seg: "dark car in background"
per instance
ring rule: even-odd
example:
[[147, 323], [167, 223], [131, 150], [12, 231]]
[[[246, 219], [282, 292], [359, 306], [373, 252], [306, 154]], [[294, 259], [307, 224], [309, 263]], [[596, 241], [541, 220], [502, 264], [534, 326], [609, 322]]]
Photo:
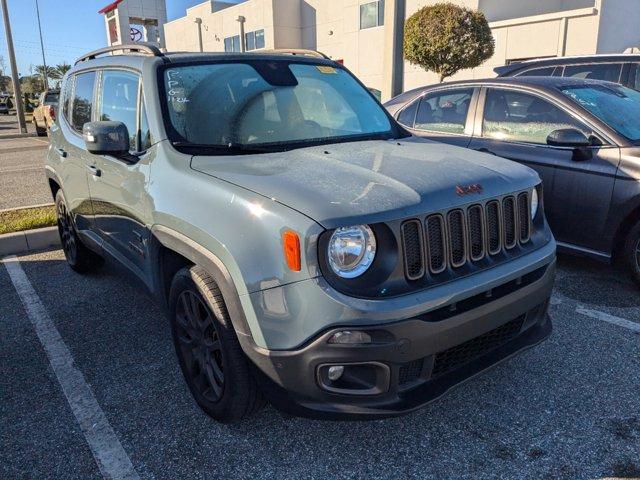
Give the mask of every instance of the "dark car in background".
[[449, 83], [416, 89], [400, 95], [385, 104], [390, 113], [413, 134], [442, 142], [458, 145], [517, 161], [535, 169], [543, 179], [545, 208], [549, 223], [561, 249], [605, 260], [622, 259], [631, 271], [636, 281], [640, 283], [640, 93], [615, 83], [568, 78], [540, 77], [514, 77]]
[[500, 77], [544, 76], [567, 77], [608, 81], [615, 82], [640, 91], [640, 54], [613, 54], [609, 55], [596, 55], [539, 59], [512, 63], [508, 65], [494, 68], [494, 72]]

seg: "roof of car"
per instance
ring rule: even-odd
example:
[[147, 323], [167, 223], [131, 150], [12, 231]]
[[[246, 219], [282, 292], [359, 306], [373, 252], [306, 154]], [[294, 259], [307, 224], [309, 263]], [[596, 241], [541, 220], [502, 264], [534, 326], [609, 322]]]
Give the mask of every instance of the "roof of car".
[[620, 87], [620, 85], [615, 83], [598, 80], [588, 79], [582, 79], [570, 77], [554, 77], [532, 76], [524, 77], [504, 77], [468, 80], [462, 80], [430, 85], [416, 88], [403, 93], [386, 102], [384, 106], [388, 108], [398, 104], [403, 104], [416, 97], [425, 91], [441, 88], [446, 88], [458, 86], [462, 87], [467, 86], [473, 87], [478, 86], [520, 86], [537, 87], [545, 89], [555, 89], [561, 86], [570, 86], [574, 85], [578, 86], [594, 84], [608, 84]]
[[640, 61], [640, 54], [626, 54], [604, 54], [577, 56], [571, 56], [535, 59], [512, 63], [505, 66], [494, 67], [494, 72], [501, 76], [510, 75], [516, 72], [527, 68], [538, 67], [573, 64], [603, 63], [617, 61], [623, 61], [627, 62]]

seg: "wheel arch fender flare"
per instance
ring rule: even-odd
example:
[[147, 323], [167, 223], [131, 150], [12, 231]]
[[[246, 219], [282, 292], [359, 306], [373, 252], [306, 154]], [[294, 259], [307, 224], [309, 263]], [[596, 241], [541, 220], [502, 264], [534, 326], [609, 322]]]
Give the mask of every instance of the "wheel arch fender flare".
[[[179, 254], [193, 263], [205, 269], [208, 274], [212, 276], [220, 290], [234, 328], [242, 344], [242, 337], [251, 337], [251, 333], [238, 291], [231, 275], [222, 261], [215, 255], [190, 238], [168, 227], [161, 225], [154, 225], [151, 229], [151, 240], [157, 242], [164, 247]], [[159, 270], [159, 262], [153, 260], [152, 264], [156, 270], [154, 274], [154, 290], [157, 295], [162, 295], [161, 300], [166, 307], [166, 300], [162, 286], [162, 274]], [[152, 246], [152, 257], [156, 256], [159, 249]]]

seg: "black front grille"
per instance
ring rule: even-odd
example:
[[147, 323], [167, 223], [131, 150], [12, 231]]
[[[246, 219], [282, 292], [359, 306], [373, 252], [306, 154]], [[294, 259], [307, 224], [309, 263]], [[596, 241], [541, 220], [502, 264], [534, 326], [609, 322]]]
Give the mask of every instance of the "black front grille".
[[460, 209], [449, 212], [448, 217], [449, 238], [449, 242], [451, 254], [451, 265], [454, 267], [459, 267], [466, 263], [466, 248], [465, 235], [464, 214]]
[[401, 227], [401, 237], [405, 275], [408, 280], [414, 281], [429, 275], [436, 275], [443, 272], [448, 268], [456, 270], [471, 264], [483, 265], [486, 257], [494, 257], [529, 241], [531, 236], [530, 201], [528, 192], [522, 192], [516, 195], [509, 195], [500, 199], [492, 199], [483, 204], [476, 204], [428, 216], [424, 222], [418, 219], [411, 219], [404, 222]]
[[520, 240], [523, 243], [529, 240], [530, 234], [530, 209], [529, 204], [528, 197], [527, 193], [523, 193], [518, 196], [518, 217]]
[[488, 246], [489, 254], [494, 255], [501, 251], [500, 213], [499, 203], [496, 201], [491, 201], [487, 203], [486, 208]]
[[446, 254], [445, 248], [444, 225], [442, 217], [439, 215], [433, 215], [428, 218], [426, 223], [429, 261], [429, 267], [432, 273], [438, 273], [446, 268], [446, 264], [445, 260]]
[[436, 354], [432, 371], [431, 378], [435, 378], [462, 366], [479, 357], [503, 345], [519, 334], [525, 319], [525, 314], [521, 316], [497, 328], [475, 338], [456, 346]]
[[480, 260], [484, 255], [484, 240], [483, 217], [483, 208], [479, 205], [474, 205], [468, 208], [468, 223], [470, 251], [471, 260]]
[[411, 220], [402, 224], [402, 240], [404, 248], [405, 271], [406, 275], [409, 280], [415, 280], [421, 278], [424, 274], [423, 244], [422, 237], [422, 229], [419, 221], [415, 220]]
[[513, 248], [516, 243], [516, 229], [515, 202], [513, 197], [506, 197], [503, 201], [504, 232], [504, 244], [506, 248]]
[[424, 360], [423, 358], [409, 362], [406, 362], [400, 365], [399, 374], [398, 384], [401, 386], [412, 382], [420, 378], [422, 371]]

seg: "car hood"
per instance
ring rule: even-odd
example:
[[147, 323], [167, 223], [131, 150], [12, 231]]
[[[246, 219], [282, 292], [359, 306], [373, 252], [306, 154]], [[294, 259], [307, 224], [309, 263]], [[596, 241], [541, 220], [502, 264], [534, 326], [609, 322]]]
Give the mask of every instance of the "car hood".
[[[529, 168], [495, 156], [415, 137], [399, 140], [350, 142], [296, 149], [284, 152], [229, 156], [193, 156], [191, 165], [193, 169], [245, 188], [286, 205], [308, 216], [326, 228], [363, 223], [372, 223], [427, 213], [529, 188], [539, 182], [539, 176]], [[456, 186], [476, 185], [482, 185], [482, 192], [459, 195], [456, 191]]]

